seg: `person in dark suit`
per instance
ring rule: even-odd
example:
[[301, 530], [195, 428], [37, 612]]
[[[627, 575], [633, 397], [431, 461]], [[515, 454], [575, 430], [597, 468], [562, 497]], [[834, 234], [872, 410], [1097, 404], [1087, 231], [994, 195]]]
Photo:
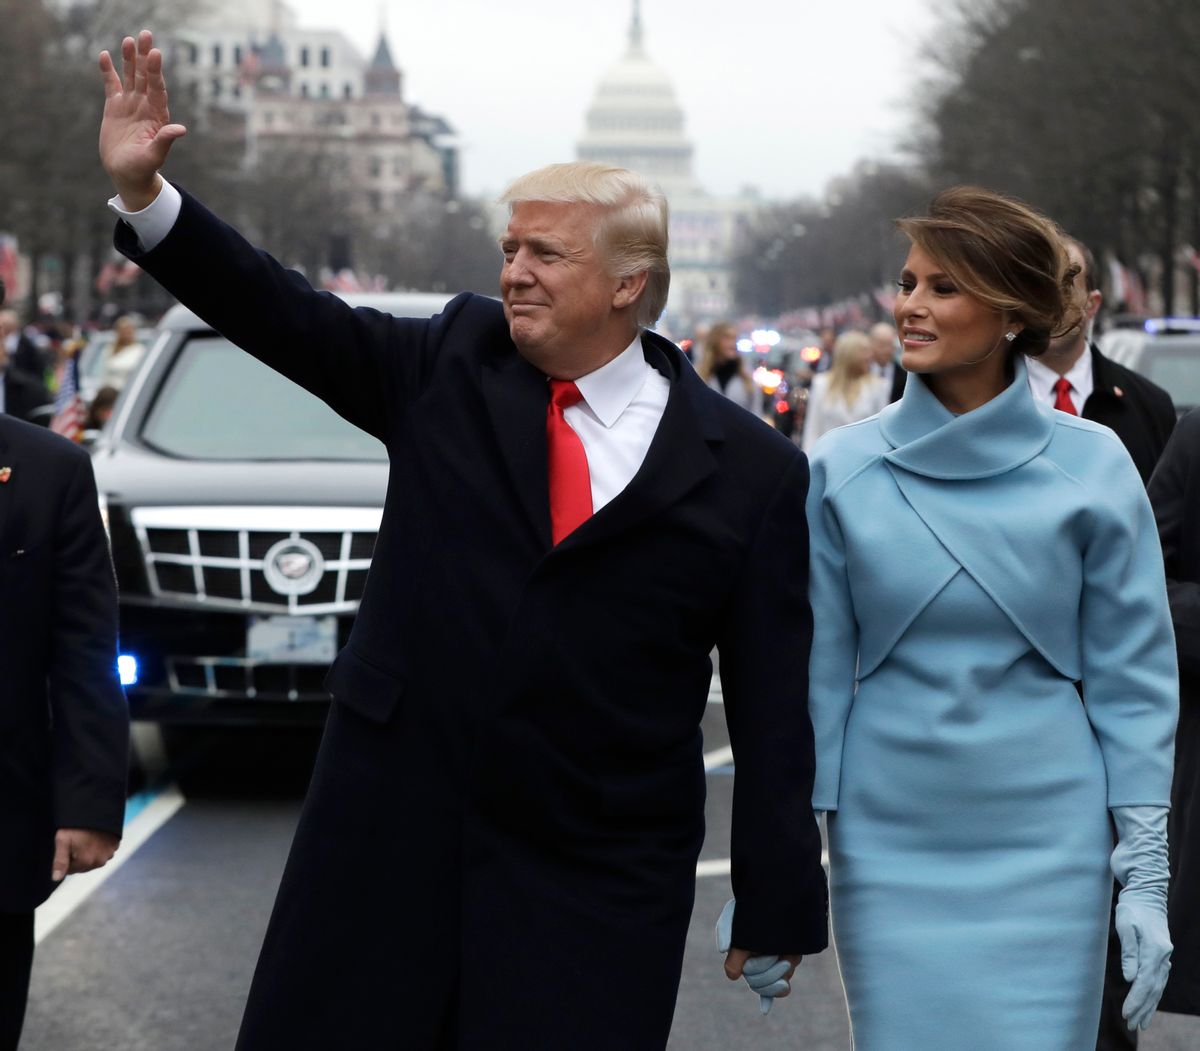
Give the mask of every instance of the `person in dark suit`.
[[1171, 974], [1159, 1008], [1165, 1011], [1200, 1016], [1200, 411], [1193, 411], [1180, 420], [1151, 478], [1148, 491], [1154, 511], [1164, 555], [1171, 612], [1175, 630], [1180, 676], [1180, 716], [1176, 739], [1175, 768], [1169, 828], [1171, 879], [1168, 913], [1174, 946]]
[[648, 331], [667, 297], [666, 201], [634, 173], [594, 164], [553, 165], [516, 181], [504, 197], [512, 213], [502, 241], [502, 302], [463, 293], [432, 320], [398, 319], [317, 292], [157, 174], [181, 126], [169, 123], [159, 54], [148, 31], [123, 43], [123, 80], [106, 52], [101, 158], [117, 190], [117, 246], [219, 331], [387, 444], [392, 472], [370, 575], [354, 628], [326, 681], [334, 704], [258, 965], [237, 1046], [246, 1051], [341, 1047], [655, 1049], [668, 1041], [704, 830], [701, 719], [718, 646], [727, 720], [737, 761], [731, 871], [737, 906], [726, 973], [738, 978], [749, 954], [790, 957], [784, 970], [827, 944], [827, 906], [819, 836], [812, 812], [813, 744], [805, 691], [811, 616], [807, 600], [806, 461], [793, 445], [704, 385], [673, 344]]
[[41, 428], [0, 413], [0, 662], [5, 672], [0, 704], [0, 915], [0, 1051], [15, 1051], [22, 1028], [32, 962], [34, 910], [68, 873], [87, 871], [108, 862], [118, 845], [123, 823], [128, 747], [128, 712], [117, 674], [117, 610], [116, 587], [89, 457], [80, 446]]
[[1052, 342], [1050, 349], [1040, 358], [1028, 361], [1029, 382], [1035, 396], [1055, 407], [1112, 428], [1128, 450], [1144, 482], [1148, 481], [1174, 427], [1177, 414], [1169, 394], [1156, 384], [1104, 356], [1088, 336], [1090, 326], [1103, 302], [1094, 255], [1079, 240], [1067, 239], [1068, 254], [1082, 270], [1076, 280], [1086, 298], [1082, 322]]
[[899, 347], [895, 325], [891, 323], [879, 322], [871, 327], [868, 333], [871, 341], [873, 361], [872, 372], [884, 379], [888, 390], [888, 404], [898, 401], [903, 393], [908, 374], [900, 364], [898, 358]]
[[44, 362], [40, 352], [29, 337], [22, 332], [16, 311], [0, 308], [0, 411], [23, 420], [35, 409], [52, 401], [44, 382]]
[[[1103, 302], [1094, 256], [1084, 243], [1068, 238], [1067, 253], [1080, 270], [1075, 279], [1078, 294], [1083, 297], [1083, 312], [1079, 324], [1051, 341], [1049, 349], [1039, 358], [1028, 358], [1026, 363], [1030, 387], [1035, 397], [1061, 410], [1111, 427], [1126, 447], [1144, 483], [1148, 482], [1174, 428], [1176, 415], [1170, 395], [1158, 386], [1104, 356], [1089, 338], [1089, 329]], [[1120, 1012], [1131, 985], [1122, 977], [1120, 945], [1114, 927], [1110, 931], [1097, 1051], [1121, 1051], [1138, 1047], [1137, 1031], [1129, 1029]]]

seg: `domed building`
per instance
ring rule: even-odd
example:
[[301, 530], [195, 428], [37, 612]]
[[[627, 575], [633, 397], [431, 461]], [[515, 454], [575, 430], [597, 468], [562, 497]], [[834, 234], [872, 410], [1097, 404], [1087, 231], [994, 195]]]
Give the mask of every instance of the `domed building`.
[[593, 102], [586, 116], [586, 132], [578, 147], [578, 158], [632, 169], [652, 179], [668, 194], [693, 193], [697, 191], [692, 172], [693, 147], [684, 132], [684, 112], [677, 99], [671, 79], [665, 70], [650, 60], [645, 50], [639, 0], [635, 0], [629, 35], [629, 46], [625, 56], [605, 73], [598, 85]]
[[651, 60], [645, 47], [640, 0], [634, 0], [626, 54], [602, 76], [586, 115], [585, 132], [577, 147], [577, 158], [633, 169], [653, 181], [667, 196], [671, 210], [670, 234], [671, 290], [662, 325], [677, 335], [684, 335], [696, 324], [730, 316], [732, 309], [732, 256], [756, 203], [752, 200], [710, 197], [696, 181], [692, 172], [693, 147], [685, 132], [685, 115], [668, 72]]

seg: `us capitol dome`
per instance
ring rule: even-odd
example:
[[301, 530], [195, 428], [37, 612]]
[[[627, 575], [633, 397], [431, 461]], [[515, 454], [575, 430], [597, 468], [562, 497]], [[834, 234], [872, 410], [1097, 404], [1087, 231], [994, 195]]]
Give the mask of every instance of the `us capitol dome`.
[[687, 334], [692, 325], [728, 317], [734, 309], [732, 259], [739, 239], [757, 205], [756, 198], [721, 198], [708, 195], [692, 175], [693, 147], [685, 132], [685, 115], [668, 72], [650, 59], [645, 47], [640, 0], [634, 0], [625, 55], [602, 75], [585, 118], [585, 131], [577, 146], [577, 158], [629, 168], [647, 177], [666, 194], [671, 210], [670, 237], [671, 289], [662, 325], [677, 337]]
[[650, 59], [645, 49], [639, 2], [635, 0], [626, 55], [604, 74], [597, 87], [593, 102], [586, 115], [586, 131], [578, 146], [578, 158], [632, 169], [653, 180], [668, 195], [698, 192], [692, 173], [693, 146], [684, 133], [684, 112], [678, 101], [669, 74]]

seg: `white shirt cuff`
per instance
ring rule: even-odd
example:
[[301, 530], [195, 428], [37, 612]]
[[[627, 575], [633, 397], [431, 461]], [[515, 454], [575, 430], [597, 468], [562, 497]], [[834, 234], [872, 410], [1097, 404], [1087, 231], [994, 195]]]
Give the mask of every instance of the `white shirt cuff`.
[[149, 252], [165, 239], [175, 224], [182, 206], [182, 199], [178, 190], [164, 178], [159, 194], [153, 202], [138, 212], [128, 212], [120, 196], [115, 196], [108, 201], [109, 209], [132, 227], [138, 238], [142, 251]]

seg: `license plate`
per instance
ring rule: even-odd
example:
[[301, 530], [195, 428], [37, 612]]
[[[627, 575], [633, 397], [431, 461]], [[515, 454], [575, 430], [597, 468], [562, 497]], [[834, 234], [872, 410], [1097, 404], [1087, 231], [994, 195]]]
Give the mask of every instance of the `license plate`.
[[331, 664], [337, 654], [337, 616], [297, 616], [273, 615], [262, 617], [251, 617], [248, 628], [246, 653], [248, 659], [265, 663], [318, 664]]

